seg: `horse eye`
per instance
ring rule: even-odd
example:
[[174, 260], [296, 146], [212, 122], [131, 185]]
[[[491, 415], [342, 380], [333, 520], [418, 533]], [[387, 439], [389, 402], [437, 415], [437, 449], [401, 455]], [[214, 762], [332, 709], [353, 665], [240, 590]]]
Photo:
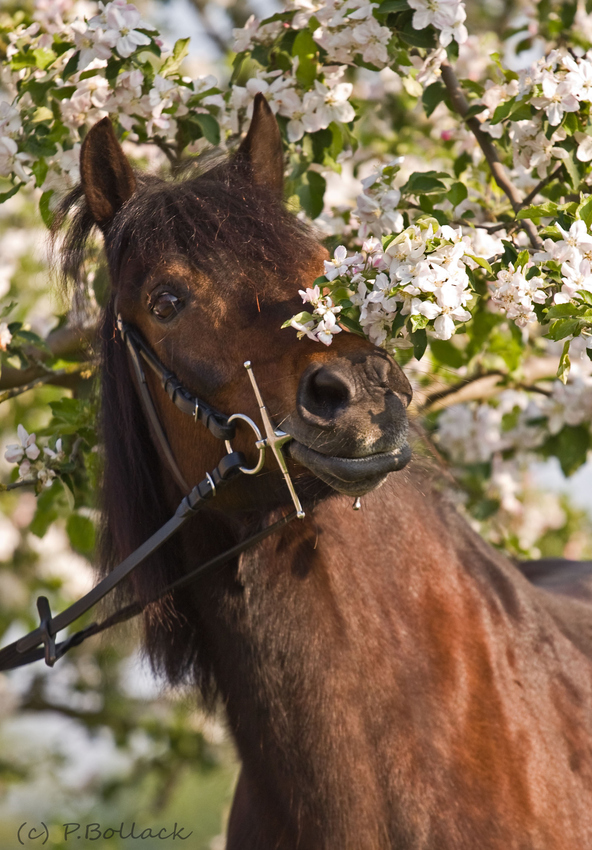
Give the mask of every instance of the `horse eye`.
[[181, 301], [177, 296], [170, 292], [162, 292], [158, 294], [154, 300], [149, 302], [149, 307], [152, 313], [160, 320], [167, 320], [173, 317], [181, 309]]

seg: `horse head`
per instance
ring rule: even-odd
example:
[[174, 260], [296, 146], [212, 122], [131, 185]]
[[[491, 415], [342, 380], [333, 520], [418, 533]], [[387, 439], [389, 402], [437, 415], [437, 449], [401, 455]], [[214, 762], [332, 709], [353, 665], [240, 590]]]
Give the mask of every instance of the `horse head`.
[[[406, 408], [412, 395], [409, 382], [391, 356], [354, 333], [341, 333], [327, 349], [310, 340], [301, 341], [280, 325], [302, 307], [298, 293], [322, 273], [327, 252], [282, 204], [284, 158], [278, 124], [263, 96], [257, 96], [250, 130], [234, 156], [197, 177], [174, 183], [133, 173], [107, 118], [89, 130], [81, 150], [81, 183], [86, 202], [85, 214], [103, 233], [113, 289], [113, 302], [107, 316], [107, 342], [113, 344], [115, 311], [140, 333], [149, 348], [193, 393], [227, 414], [241, 412], [257, 420], [257, 407], [242, 363], [251, 360], [272, 419], [292, 436], [289, 449], [301, 490], [313, 477], [339, 492], [358, 495], [368, 492], [408, 461]], [[196, 433], [196, 425], [173, 406], [153, 375], [146, 375], [150, 391], [174, 455], [188, 482], [195, 485], [220, 457], [220, 444], [208, 433]], [[232, 445], [252, 460], [254, 451], [252, 434], [241, 427]], [[244, 500], [237, 487], [232, 504], [242, 507], [257, 496], [253, 487], [246, 487]]]

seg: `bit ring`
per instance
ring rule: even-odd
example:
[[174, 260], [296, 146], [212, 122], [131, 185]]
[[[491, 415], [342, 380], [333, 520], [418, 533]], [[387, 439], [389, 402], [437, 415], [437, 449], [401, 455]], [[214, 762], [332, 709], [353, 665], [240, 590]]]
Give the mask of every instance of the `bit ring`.
[[[256, 424], [250, 417], [240, 414], [232, 414], [228, 419], [228, 424], [236, 420], [242, 420], [251, 427], [256, 437], [256, 442], [255, 444], [259, 451], [259, 458], [257, 464], [253, 468], [239, 467], [240, 471], [247, 475], [254, 475], [261, 471], [265, 462], [265, 454], [266, 440], [263, 440], [261, 432]], [[228, 454], [232, 454], [233, 450], [230, 440], [225, 440], [225, 446]]]

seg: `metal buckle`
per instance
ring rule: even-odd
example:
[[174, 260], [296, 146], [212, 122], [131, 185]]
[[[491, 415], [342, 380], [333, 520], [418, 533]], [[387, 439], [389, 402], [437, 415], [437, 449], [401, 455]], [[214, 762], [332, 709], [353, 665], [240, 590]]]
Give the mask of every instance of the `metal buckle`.
[[44, 595], [37, 598], [37, 605], [40, 621], [41, 638], [45, 649], [45, 662], [47, 666], [53, 667], [57, 659], [57, 654], [55, 640], [50, 631], [52, 620], [50, 607], [48, 599]]
[[[283, 445], [293, 438], [288, 433], [274, 427], [263, 400], [252, 369], [251, 362], [247, 361], [243, 364], [247, 371], [258, 405], [266, 436], [262, 438], [261, 432], [253, 421], [248, 417], [242, 414], [234, 414], [229, 418], [229, 422], [235, 419], [241, 419], [250, 425], [257, 437], [255, 444], [260, 453], [257, 465], [251, 469], [240, 468], [246, 474], [255, 474], [262, 469], [265, 461], [265, 448], [270, 447], [281, 470], [296, 510], [297, 518], [302, 519], [305, 515], [288, 470], [286, 460], [281, 449]], [[224, 441], [229, 454], [232, 450], [230, 441]]]

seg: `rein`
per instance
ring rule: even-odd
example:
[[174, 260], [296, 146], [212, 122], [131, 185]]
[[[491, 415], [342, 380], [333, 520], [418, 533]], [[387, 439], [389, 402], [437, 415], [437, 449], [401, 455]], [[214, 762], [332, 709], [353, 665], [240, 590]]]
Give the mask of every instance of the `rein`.
[[[179, 409], [204, 425], [217, 439], [224, 440], [227, 454], [213, 471], [206, 473], [206, 477], [185, 496], [172, 517], [83, 597], [53, 618], [46, 596], [37, 597], [40, 625], [20, 639], [0, 650], [0, 671], [14, 669], [43, 658], [50, 667], [69, 650], [89, 637], [138, 615], [149, 605], [192, 582], [200, 575], [227, 562], [258, 543], [296, 518], [304, 518], [304, 513], [288, 471], [282, 447], [292, 436], [275, 428], [265, 406], [249, 361], [244, 364], [257, 400], [265, 433], [264, 438], [256, 424], [245, 414], [225, 415], [189, 392], [152, 352], [136, 329], [125, 323], [117, 314], [117, 328], [127, 347], [136, 375], [142, 401], [151, 426], [176, 480], [184, 491], [190, 490], [177, 464], [153, 402], [142, 366], [142, 360], [155, 372], [168, 396]], [[180, 529], [188, 519], [209, 503], [224, 486], [240, 474], [255, 475], [264, 467], [266, 447], [271, 449], [279, 465], [291, 495], [295, 510], [281, 519], [172, 582], [144, 603], [135, 601], [120, 609], [100, 623], [93, 623], [57, 644], [54, 636], [93, 607]], [[235, 422], [240, 420], [249, 425], [254, 433], [260, 458], [254, 467], [248, 468], [243, 454], [233, 450], [230, 443], [236, 432]]]

